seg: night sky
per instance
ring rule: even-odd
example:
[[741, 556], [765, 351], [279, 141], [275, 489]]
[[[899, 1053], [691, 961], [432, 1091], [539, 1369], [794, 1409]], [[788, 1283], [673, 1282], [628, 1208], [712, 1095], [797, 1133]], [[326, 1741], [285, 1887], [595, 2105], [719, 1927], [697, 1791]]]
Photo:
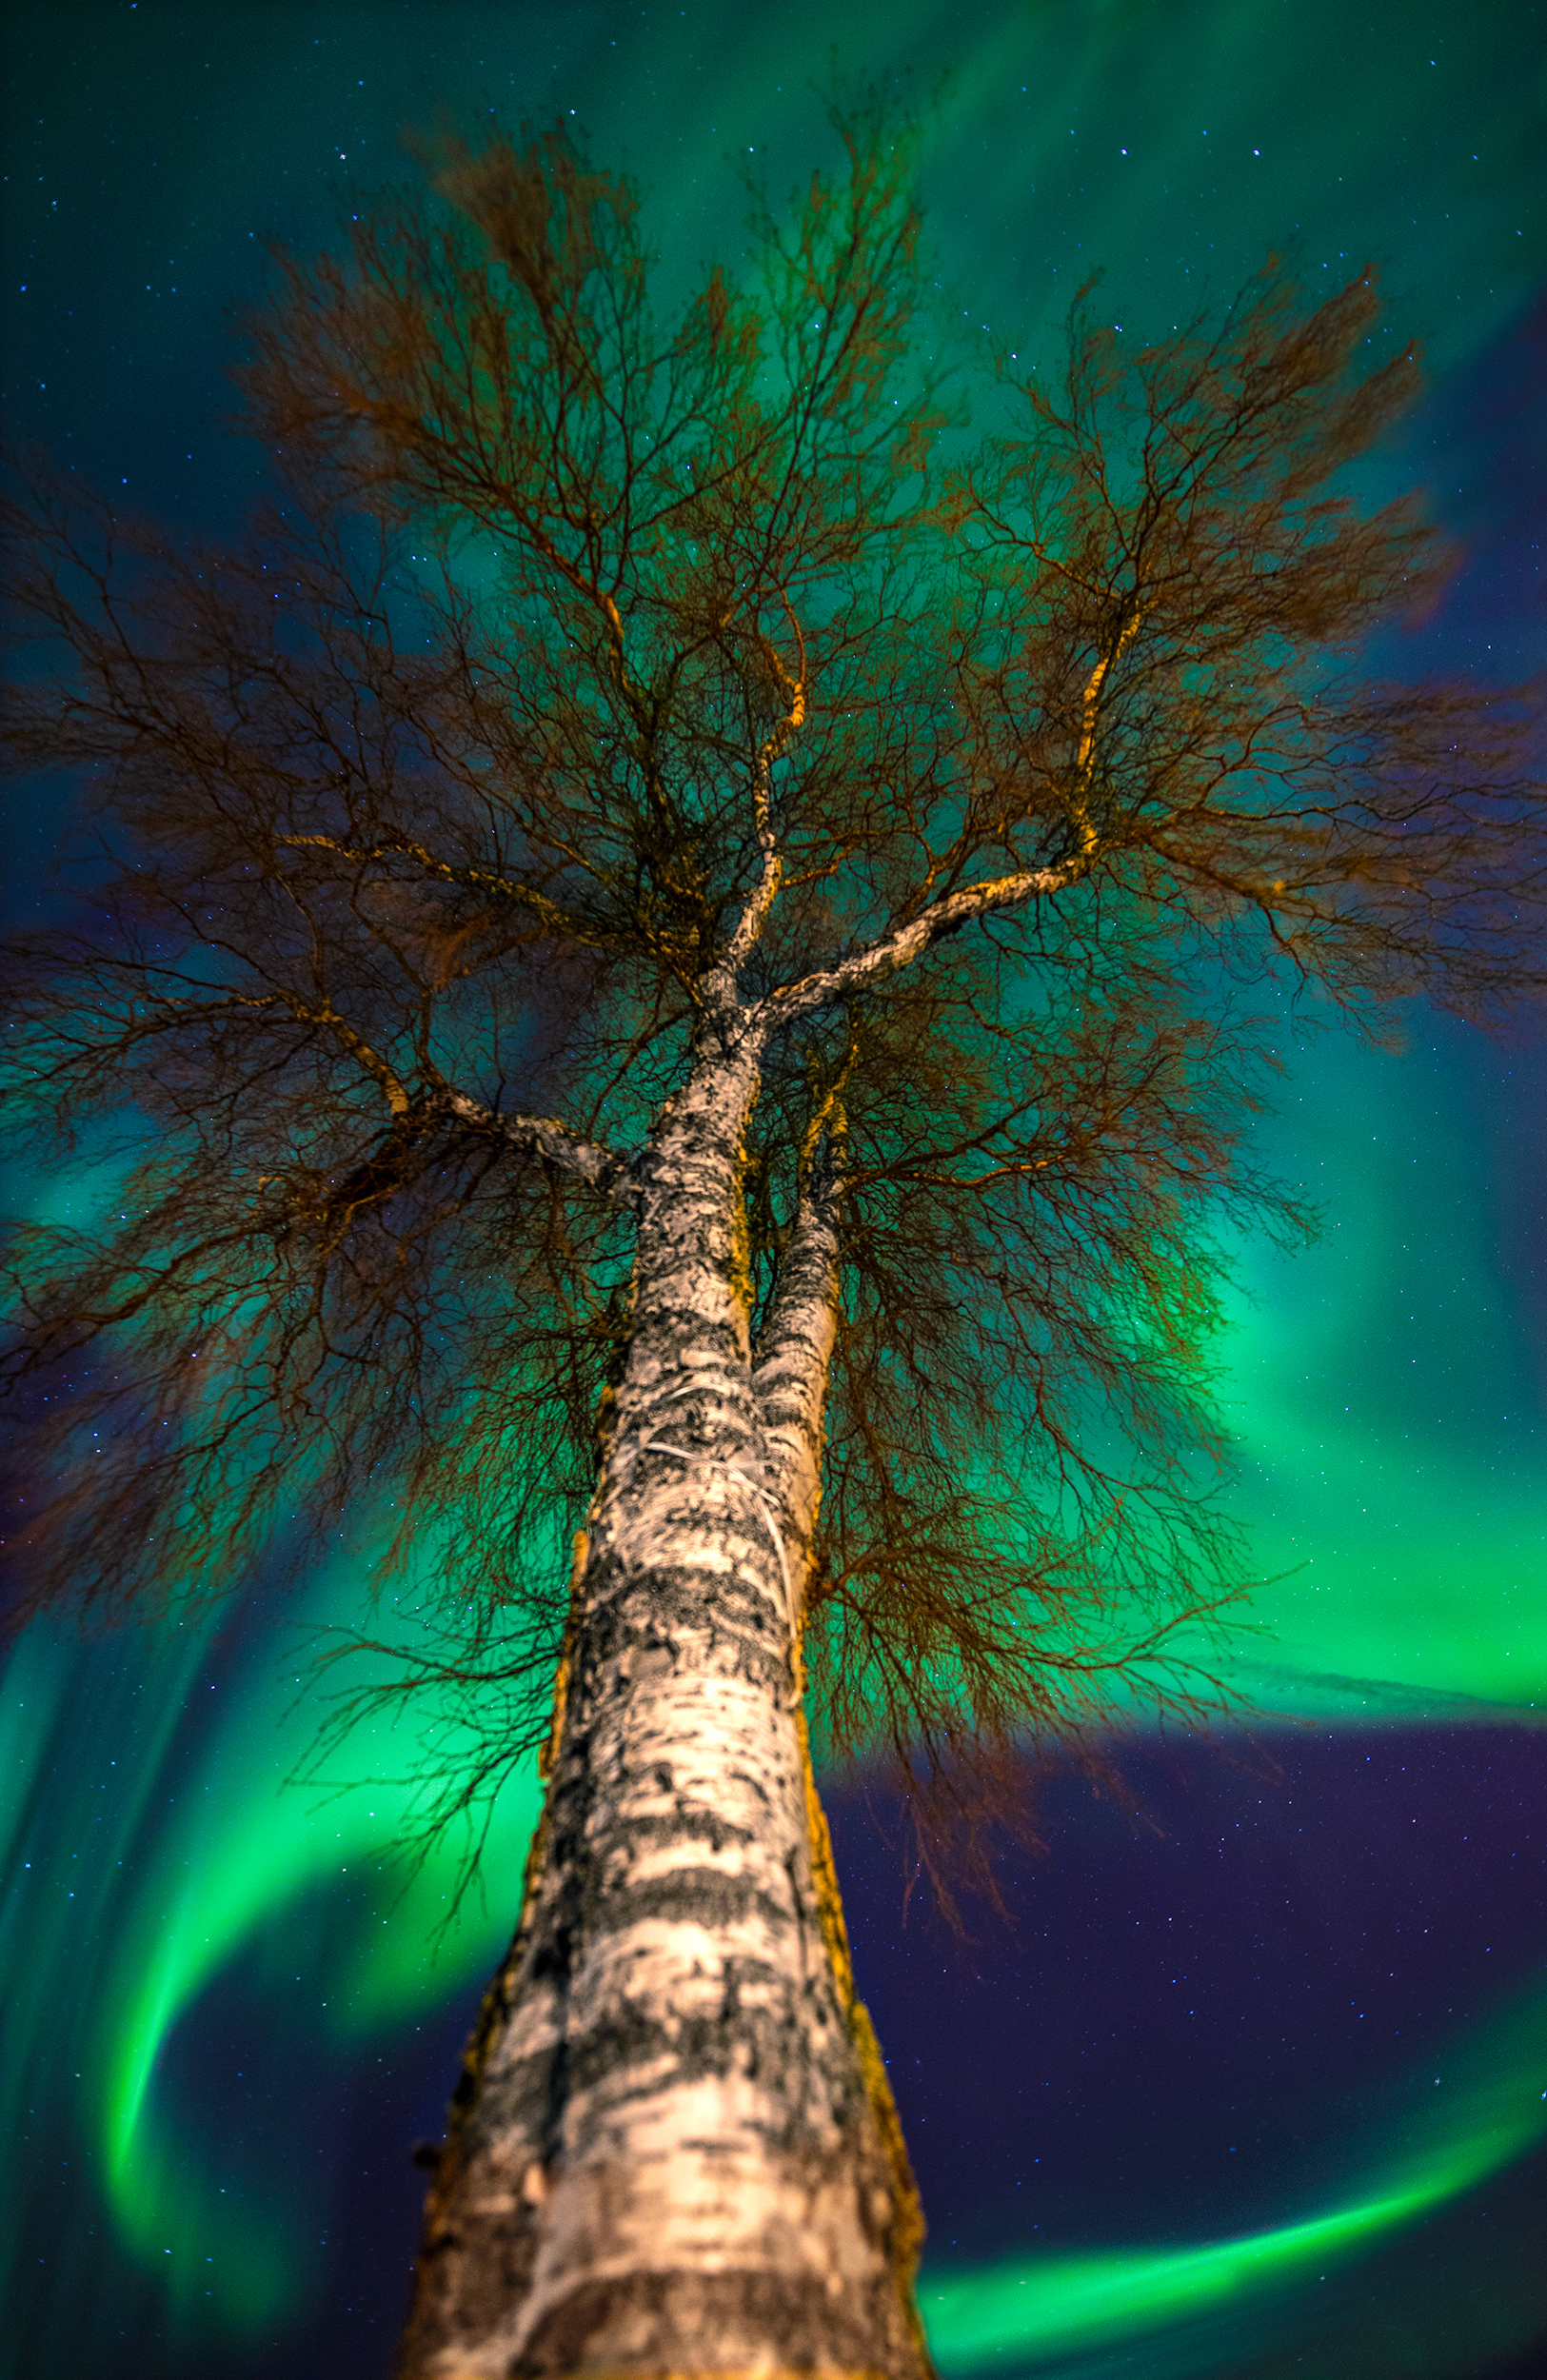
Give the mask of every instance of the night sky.
[[[1123, 1757], [1126, 1799], [1067, 1775], [1039, 1784], [1047, 1851], [1003, 1858], [1004, 1914], [969, 1905], [964, 1941], [904, 1887], [896, 1815], [881, 1792], [838, 1791], [833, 1817], [861, 1981], [885, 2050], [931, 2222], [922, 2295], [942, 2374], [1451, 2380], [1542, 2371], [1547, 2361], [1547, 1039], [1535, 1027], [1497, 1040], [1416, 1009], [1398, 1051], [1286, 1033], [1287, 1078], [1266, 1151], [1322, 1215], [1320, 1242], [1294, 1259], [1244, 1242], [1221, 1361], [1259, 1591], [1235, 1676], [1259, 1716], [1203, 1740], [1140, 1738]], [[650, 188], [668, 273], [739, 248], [737, 160], [764, 168], [777, 195], [826, 152], [818, 85], [839, 70], [906, 75], [937, 110], [925, 183], [941, 279], [964, 316], [1054, 359], [1068, 301], [1093, 268], [1122, 337], [1141, 341], [1228, 294], [1273, 249], [1316, 291], [1378, 265], [1397, 341], [1424, 347], [1428, 397], [1361, 474], [1371, 499], [1420, 481], [1458, 561], [1438, 605], [1386, 636], [1374, 665], [1510, 682], [1547, 665], [1542, 543], [1547, 526], [1547, 19], [1538, 8], [1400, 0], [848, 0], [847, 6], [335, 5], [29, 4], [7, 12], [1, 332], [7, 431], [190, 531], [234, 527], [258, 470], [229, 428], [230, 313], [260, 288], [266, 241], [321, 245], [347, 187], [405, 176], [404, 129], [568, 112]], [[389, 1849], [404, 1830], [412, 1746], [367, 1736], [331, 1800], [284, 1786], [317, 1720], [297, 1686], [307, 1629], [357, 1609], [358, 1580], [344, 1560], [286, 1604], [253, 1588], [218, 1627], [78, 1644], [63, 1629], [23, 1640], [3, 1689], [6, 2311], [0, 2353], [25, 2380], [386, 2379], [417, 2231], [415, 2141], [434, 2135], [483, 1978], [509, 1934], [536, 1788], [518, 1782], [497, 1812], [476, 1892], [447, 1930], [454, 1852], [405, 1878]], [[14, 918], [47, 915], [56, 809], [12, 808], [4, 891]], [[10, 1207], [88, 1216], [90, 1171], [41, 1183], [12, 1148]]]

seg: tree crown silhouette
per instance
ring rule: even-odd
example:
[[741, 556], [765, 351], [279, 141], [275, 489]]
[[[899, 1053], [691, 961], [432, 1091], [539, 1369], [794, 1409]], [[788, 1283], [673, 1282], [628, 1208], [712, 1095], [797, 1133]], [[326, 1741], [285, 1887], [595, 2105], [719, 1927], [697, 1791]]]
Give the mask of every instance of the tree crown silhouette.
[[406, 1672], [480, 1685], [490, 1718], [485, 1780], [541, 1734], [567, 1558], [628, 1324], [631, 1201], [654, 1126], [730, 982], [769, 1029], [743, 1164], [743, 1271], [754, 1349], [814, 1180], [838, 1214], [842, 1287], [805, 1647], [819, 1725], [836, 1754], [883, 1745], [947, 1799], [1037, 1736], [1070, 1742], [1100, 1715], [1208, 1694], [1176, 1633], [1227, 1599], [1241, 1557], [1210, 1489], [1223, 1449], [1208, 1389], [1223, 1223], [1304, 1221], [1256, 1162], [1250, 1124], [1298, 986], [1353, 1017], [1411, 992], [1480, 1013], [1531, 981], [1542, 842], [1509, 709], [1461, 686], [1371, 684], [1360, 650], [1435, 566], [1414, 505], [1362, 513], [1339, 477], [1412, 395], [1413, 357], [1361, 369], [1378, 302], [1369, 275], [1314, 306], [1270, 268], [1222, 316], [1137, 350], [1077, 306], [1062, 374], [982, 357], [991, 430], [974, 439], [942, 379], [906, 136], [853, 119], [843, 163], [663, 318], [635, 190], [560, 130], [438, 152], [431, 193], [362, 210], [343, 253], [282, 268], [241, 371], [273, 490], [240, 541], [199, 545], [35, 484], [10, 507], [11, 602], [37, 643], [10, 704], [11, 765], [71, 773], [90, 859], [75, 922], [12, 950], [11, 1127], [125, 1153], [108, 1217], [12, 1235], [16, 1321], [5, 1363], [30, 1419], [13, 1609], [201, 1600], [353, 1530], [382, 1577], [413, 1557], [426, 1627]]

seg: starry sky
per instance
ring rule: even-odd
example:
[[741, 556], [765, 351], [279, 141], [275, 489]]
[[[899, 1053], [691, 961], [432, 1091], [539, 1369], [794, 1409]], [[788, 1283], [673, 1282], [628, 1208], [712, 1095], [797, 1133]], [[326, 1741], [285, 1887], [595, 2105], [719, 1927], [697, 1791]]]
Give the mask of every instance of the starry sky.
[[[1258, 1716], [1203, 1741], [1140, 1739], [1123, 1758], [1130, 1807], [1068, 1775], [1040, 1784], [1047, 1851], [1004, 1860], [1005, 1915], [969, 1907], [964, 1941], [903, 1891], [896, 1814], [879, 1790], [835, 1785], [832, 1813], [860, 1973], [888, 2059], [931, 2221], [922, 2296], [942, 2375], [1525, 2378], [1547, 2349], [1547, 1042], [1528, 1025], [1497, 1040], [1416, 1009], [1393, 1050], [1322, 1034], [1295, 1047], [1265, 1150], [1321, 1214], [1319, 1244], [1294, 1259], [1242, 1241], [1221, 1359], [1259, 1591], [1234, 1673]], [[1509, 683], [1547, 665], [1547, 210], [1540, 196], [1547, 67], [1542, 10], [1392, 0], [848, 0], [845, 7], [301, 0], [15, 0], [6, 22], [0, 344], [7, 433], [190, 531], [234, 527], [257, 477], [230, 425], [230, 314], [261, 288], [266, 242], [322, 245], [347, 189], [406, 175], [405, 129], [568, 113], [648, 188], [668, 276], [737, 252], [743, 163], [779, 193], [823, 153], [820, 88], [837, 72], [905, 77], [935, 112], [924, 182], [941, 278], [966, 318], [1054, 355], [1068, 300], [1095, 267], [1123, 336], [1140, 340], [1227, 296], [1271, 249], [1319, 290], [1375, 262], [1398, 339], [1422, 343], [1428, 394], [1361, 475], [1371, 500], [1420, 482], [1458, 562], [1430, 614], [1386, 636], [1375, 665]], [[7, 1978], [5, 2299], [29, 2380], [191, 2380], [216, 2358], [227, 2380], [375, 2380], [387, 2370], [418, 2224], [413, 2142], [434, 2135], [478, 1992], [512, 1924], [535, 1788], [517, 1778], [495, 1815], [476, 1892], [451, 1919], [452, 1856], [403, 1876], [407, 1748], [369, 1740], [330, 1799], [285, 1787], [316, 1720], [296, 1684], [307, 1631], [351, 1611], [357, 1587], [343, 1562], [283, 1605], [256, 1591], [204, 1631], [24, 1638], [4, 1678], [0, 1967]], [[45, 915], [58, 815], [25, 796], [7, 814], [4, 896], [14, 918]], [[43, 1181], [10, 1149], [9, 1207], [88, 1212], [89, 1176]]]

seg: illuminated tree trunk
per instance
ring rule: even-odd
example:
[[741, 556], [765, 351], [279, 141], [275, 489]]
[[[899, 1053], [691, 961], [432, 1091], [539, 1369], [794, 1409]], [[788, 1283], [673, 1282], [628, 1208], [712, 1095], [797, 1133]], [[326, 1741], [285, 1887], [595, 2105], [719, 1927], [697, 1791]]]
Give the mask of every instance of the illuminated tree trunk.
[[816, 1509], [822, 1405], [836, 1309], [835, 1231], [820, 1185], [808, 1191], [754, 1361], [741, 1249], [739, 1160], [761, 1053], [744, 1018], [726, 1011], [702, 1034], [691, 1079], [664, 1113], [638, 1175], [633, 1331], [586, 1534], [578, 1544], [571, 1620], [557, 1693], [547, 1805], [530, 1860], [523, 1919], [471, 2043], [434, 2190], [403, 2369], [407, 2375], [860, 2370], [912, 2377], [928, 2370], [911, 2292], [922, 2219], [866, 2013], [854, 2000], [825, 1830], [811, 1782], [801, 1706], [799, 1607]]

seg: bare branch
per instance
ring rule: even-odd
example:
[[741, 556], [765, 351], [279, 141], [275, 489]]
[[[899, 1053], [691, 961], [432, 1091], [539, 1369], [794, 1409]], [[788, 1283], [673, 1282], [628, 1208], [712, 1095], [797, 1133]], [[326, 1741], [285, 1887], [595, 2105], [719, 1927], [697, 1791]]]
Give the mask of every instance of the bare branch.
[[786, 601], [785, 609], [800, 650], [799, 675], [793, 680], [787, 675], [770, 640], [760, 635], [758, 642], [788, 703], [783, 717], [760, 744], [754, 767], [752, 788], [755, 831], [762, 863], [759, 883], [748, 900], [724, 952], [718, 970], [732, 988], [759, 941], [780, 888], [784, 864], [772, 820], [771, 772], [775, 762], [801, 729], [806, 709], [806, 649], [798, 619]]
[[1094, 846], [1060, 867], [1023, 871], [962, 889], [939, 900], [883, 938], [834, 964], [767, 995], [763, 1012], [779, 1023], [788, 1022], [850, 995], [878, 987], [967, 924], [1024, 907], [1029, 902], [1053, 897], [1087, 877], [1101, 852]]
[[536, 1156], [624, 1206], [631, 1202], [630, 1161], [604, 1143], [576, 1134], [559, 1119], [500, 1114], [468, 1096], [452, 1091], [446, 1094], [446, 1106], [459, 1120], [520, 1154]]
[[527, 910], [548, 929], [577, 942], [605, 948], [607, 938], [590, 929], [533, 887], [508, 876], [474, 865], [457, 866], [435, 858], [427, 849], [400, 833], [386, 833], [366, 849], [357, 849], [324, 834], [276, 836], [276, 847], [324, 850], [360, 868], [390, 857], [411, 858], [427, 877], [495, 898]]

